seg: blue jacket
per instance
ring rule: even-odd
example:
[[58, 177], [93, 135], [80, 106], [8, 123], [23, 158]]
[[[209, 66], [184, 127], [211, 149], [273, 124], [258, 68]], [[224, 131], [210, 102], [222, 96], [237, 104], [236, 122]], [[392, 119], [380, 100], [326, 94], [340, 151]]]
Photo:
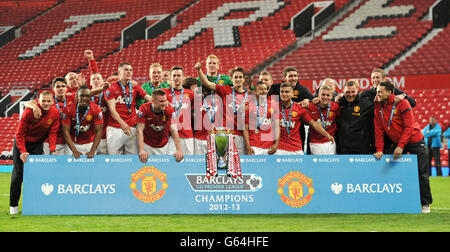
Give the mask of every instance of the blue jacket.
[[444, 133], [444, 137], [448, 139], [447, 142], [448, 140], [447, 145], [447, 149], [450, 149], [450, 127], [448, 127], [446, 131]]
[[[435, 126], [433, 129], [429, 130], [430, 126], [430, 124], [427, 125], [423, 130], [423, 134], [425, 138], [425, 143], [428, 147], [428, 138], [431, 138], [432, 140], [431, 147], [436, 147], [441, 148], [441, 135], [442, 131], [441, 128], [437, 122]], [[427, 132], [428, 130], [428, 134]]]

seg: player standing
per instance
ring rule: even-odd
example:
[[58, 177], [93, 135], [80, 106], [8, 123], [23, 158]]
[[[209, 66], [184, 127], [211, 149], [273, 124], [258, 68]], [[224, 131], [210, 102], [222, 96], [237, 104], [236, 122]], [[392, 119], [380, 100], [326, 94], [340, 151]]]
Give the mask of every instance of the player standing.
[[63, 135], [70, 150], [66, 153], [69, 155], [72, 154], [75, 158], [79, 158], [81, 154], [86, 154], [89, 159], [95, 156], [97, 148], [98, 147], [103, 134], [103, 116], [100, 107], [93, 102], [91, 102], [91, 91], [87, 85], [82, 85], [77, 92], [77, 98], [78, 102], [66, 107], [63, 113], [62, 127], [63, 131]]
[[137, 118], [136, 111], [136, 97], [143, 97], [147, 102], [151, 102], [151, 97], [143, 90], [141, 86], [132, 84], [131, 80], [133, 72], [132, 66], [128, 63], [120, 63], [118, 70], [119, 78], [117, 82], [111, 84], [108, 90], [105, 91], [105, 97], [110, 115], [109, 124], [107, 128], [107, 145], [108, 153], [112, 155], [123, 154], [137, 154], [136, 131]]

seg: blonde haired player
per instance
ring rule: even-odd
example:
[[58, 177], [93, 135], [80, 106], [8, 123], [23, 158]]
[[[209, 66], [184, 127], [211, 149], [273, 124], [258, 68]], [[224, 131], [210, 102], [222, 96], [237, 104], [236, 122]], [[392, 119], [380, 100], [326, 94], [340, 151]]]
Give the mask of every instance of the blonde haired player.
[[[323, 83], [319, 89], [319, 102], [316, 104], [310, 102], [308, 107], [309, 113], [314, 121], [316, 121], [325, 130], [333, 137], [334, 137], [337, 128], [336, 123], [336, 119], [339, 114], [340, 109], [338, 104], [332, 101], [334, 89], [334, 85], [333, 84], [334, 80], [330, 79], [325, 79]], [[317, 132], [314, 128], [310, 128], [309, 133], [311, 155], [336, 155], [336, 145], [334, 141], [330, 141], [328, 138]]]

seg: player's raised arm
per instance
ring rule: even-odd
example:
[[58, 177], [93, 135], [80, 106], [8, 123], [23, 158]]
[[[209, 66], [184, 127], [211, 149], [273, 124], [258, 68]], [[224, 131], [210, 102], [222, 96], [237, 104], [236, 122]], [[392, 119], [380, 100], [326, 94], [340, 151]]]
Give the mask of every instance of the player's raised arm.
[[201, 68], [201, 62], [197, 62], [194, 67], [197, 71], [199, 77], [201, 81], [202, 85], [203, 86], [214, 91], [216, 90], [216, 84], [209, 81], [202, 71]]

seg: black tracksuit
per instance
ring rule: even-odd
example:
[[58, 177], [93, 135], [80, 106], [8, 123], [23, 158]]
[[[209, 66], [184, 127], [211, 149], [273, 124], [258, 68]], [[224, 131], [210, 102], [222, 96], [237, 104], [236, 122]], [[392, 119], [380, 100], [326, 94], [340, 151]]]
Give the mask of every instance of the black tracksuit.
[[354, 102], [349, 103], [345, 97], [343, 97], [339, 100], [340, 110], [340, 115], [337, 119], [337, 131], [335, 137], [337, 148], [337, 154], [373, 154], [375, 149], [374, 146], [374, 126], [373, 122], [374, 112], [374, 103], [368, 99], [364, 99], [358, 94]]

